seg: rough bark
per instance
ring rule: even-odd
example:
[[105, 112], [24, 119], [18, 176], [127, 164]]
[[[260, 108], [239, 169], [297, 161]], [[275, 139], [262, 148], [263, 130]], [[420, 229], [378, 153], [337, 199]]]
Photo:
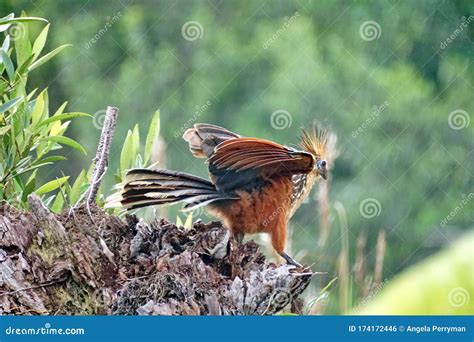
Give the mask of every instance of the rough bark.
[[135, 216], [126, 216], [124, 220], [109, 215], [95, 206], [91, 206], [91, 217], [85, 206], [78, 207], [72, 216], [66, 212], [61, 215], [52, 215], [36, 196], [29, 198], [31, 213], [19, 211], [7, 205], [0, 206], [0, 314], [40, 314], [63, 315], [93, 314], [146, 315], [254, 315], [275, 314], [292, 303], [291, 307], [296, 308], [299, 301], [298, 297], [310, 282], [312, 274], [308, 269], [268, 263], [260, 252], [257, 244], [251, 241], [239, 246], [220, 222], [203, 223], [197, 221], [191, 229], [179, 227], [163, 219], [157, 219], [149, 223], [138, 220]]

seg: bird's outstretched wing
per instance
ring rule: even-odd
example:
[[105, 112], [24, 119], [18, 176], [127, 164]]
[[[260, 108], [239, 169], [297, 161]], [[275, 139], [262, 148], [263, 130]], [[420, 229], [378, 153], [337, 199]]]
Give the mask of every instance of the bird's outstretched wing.
[[190, 150], [195, 157], [202, 158], [207, 158], [211, 156], [216, 146], [225, 141], [230, 139], [239, 138], [239, 135], [219, 126], [208, 124], [199, 123], [194, 125], [193, 128], [188, 129], [183, 135], [183, 139], [188, 142]]
[[216, 146], [213, 153], [208, 160], [211, 177], [217, 188], [222, 191], [229, 191], [233, 190], [258, 187], [255, 183], [267, 181], [273, 177], [286, 176], [310, 172], [314, 167], [315, 160], [312, 154], [306, 152], [294, 150], [270, 141], [256, 138], [234, 138], [225, 141]]

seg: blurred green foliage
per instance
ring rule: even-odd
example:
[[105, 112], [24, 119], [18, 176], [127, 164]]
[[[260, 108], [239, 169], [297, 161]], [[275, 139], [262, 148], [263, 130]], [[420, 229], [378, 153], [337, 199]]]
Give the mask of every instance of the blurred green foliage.
[[[84, 121], [72, 128], [71, 133], [89, 152], [88, 157], [72, 156], [52, 172], [73, 176], [88, 163], [95, 150], [100, 130], [100, 113], [109, 104], [120, 108], [119, 121], [112, 153], [111, 169], [119, 168], [123, 139], [136, 123], [148, 125], [156, 108], [161, 108], [161, 135], [167, 147], [161, 166], [205, 176], [207, 171], [203, 161], [192, 158], [180, 136], [193, 122], [208, 122], [224, 126], [243, 135], [267, 138], [289, 145], [297, 144], [300, 127], [307, 127], [314, 120], [330, 125], [337, 134], [340, 154], [333, 167], [330, 194], [331, 203], [341, 202], [347, 214], [351, 284], [358, 235], [367, 234], [366, 267], [371, 270], [375, 265], [375, 246], [379, 230], [386, 230], [387, 245], [383, 266], [383, 277], [389, 279], [400, 271], [444, 246], [473, 226], [471, 194], [474, 188], [473, 137], [472, 122], [474, 77], [472, 56], [474, 52], [474, 4], [470, 0], [401, 2], [389, 0], [380, 2], [362, 1], [148, 1], [92, 2], [7, 0], [0, 3], [0, 13], [25, 11], [30, 15], [45, 17], [51, 21], [49, 48], [68, 43], [73, 45], [31, 76], [32, 87], [48, 85], [51, 105], [55, 108], [68, 98], [71, 110], [98, 114], [95, 127]], [[292, 219], [292, 254], [328, 275], [315, 281], [321, 289], [337, 274], [336, 261], [341, 250], [339, 219], [331, 208], [331, 233], [325, 245], [319, 243], [319, 215], [316, 197], [312, 196]], [[360, 204], [367, 199], [376, 199], [375, 214], [366, 214]], [[275, 111], [285, 112], [283, 127], [270, 119]], [[329, 302], [326, 312], [338, 312], [338, 300]], [[108, 173], [105, 190], [114, 184], [113, 175]], [[351, 296], [351, 305], [358, 305], [355, 291]], [[195, 22], [192, 30], [186, 31], [188, 22]]]

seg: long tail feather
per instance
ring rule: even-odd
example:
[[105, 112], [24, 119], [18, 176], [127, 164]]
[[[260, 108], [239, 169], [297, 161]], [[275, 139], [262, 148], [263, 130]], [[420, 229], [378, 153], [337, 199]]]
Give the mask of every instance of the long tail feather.
[[107, 203], [107, 207], [112, 207], [123, 206], [130, 210], [153, 205], [164, 205], [182, 202], [186, 204], [184, 210], [190, 210], [202, 205], [205, 205], [218, 200], [233, 199], [231, 197], [219, 192], [211, 182], [202, 178], [184, 173], [166, 170], [132, 169], [127, 174], [121, 188], [118, 193], [108, 198]]

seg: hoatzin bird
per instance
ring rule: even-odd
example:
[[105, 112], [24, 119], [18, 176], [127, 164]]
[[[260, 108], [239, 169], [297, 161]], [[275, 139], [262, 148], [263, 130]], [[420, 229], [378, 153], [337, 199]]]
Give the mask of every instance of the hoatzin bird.
[[308, 133], [303, 131], [300, 143], [302, 151], [262, 139], [243, 137], [224, 128], [209, 124], [195, 124], [193, 128], [188, 129], [183, 136], [194, 156], [200, 158], [207, 158], [210, 180], [181, 172], [165, 170], [141, 169], [132, 169], [127, 172], [119, 197], [114, 200], [129, 210], [154, 205], [173, 204], [179, 202], [185, 203], [183, 210], [192, 210], [200, 206], [207, 206], [211, 214], [223, 220], [225, 226], [230, 229], [240, 244], [245, 234], [260, 233], [270, 234], [273, 247], [290, 265], [301, 266], [285, 252], [286, 228], [289, 220], [308, 194], [317, 179], [327, 177], [327, 166], [324, 158], [327, 139], [327, 130], [321, 130], [315, 127]]

